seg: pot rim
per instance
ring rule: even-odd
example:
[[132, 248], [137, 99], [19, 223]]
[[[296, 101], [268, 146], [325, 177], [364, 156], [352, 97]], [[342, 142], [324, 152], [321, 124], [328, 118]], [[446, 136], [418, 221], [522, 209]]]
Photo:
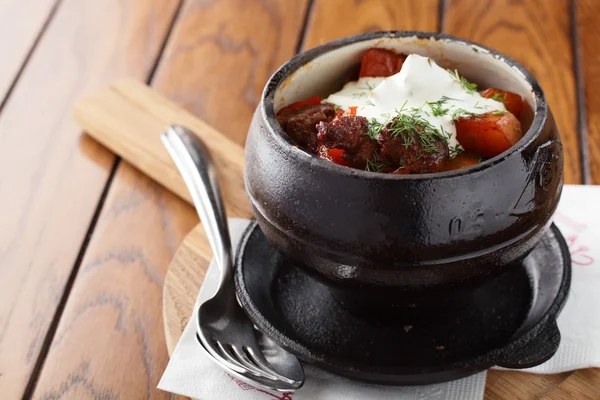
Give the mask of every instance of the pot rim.
[[[546, 99], [541, 87], [532, 74], [516, 61], [497, 51], [477, 43], [457, 37], [440, 33], [417, 31], [380, 31], [341, 38], [321, 45], [296, 55], [280, 67], [269, 79], [263, 91], [259, 108], [269, 134], [277, 140], [285, 153], [301, 162], [306, 162], [316, 168], [320, 168], [349, 177], [371, 180], [375, 179], [386, 180], [426, 180], [452, 178], [481, 171], [499, 163], [515, 153], [519, 153], [531, 144], [541, 132], [548, 118], [549, 111]], [[448, 42], [456, 42], [472, 48], [474, 51], [488, 53], [518, 72], [530, 87], [535, 103], [534, 118], [528, 130], [518, 142], [506, 151], [494, 157], [470, 167], [449, 171], [425, 174], [387, 174], [356, 169], [336, 164], [300, 149], [281, 127], [277, 121], [274, 106], [274, 97], [278, 88], [286, 79], [303, 66], [320, 56], [327, 53], [349, 45], [365, 41], [382, 38], [414, 38]]]

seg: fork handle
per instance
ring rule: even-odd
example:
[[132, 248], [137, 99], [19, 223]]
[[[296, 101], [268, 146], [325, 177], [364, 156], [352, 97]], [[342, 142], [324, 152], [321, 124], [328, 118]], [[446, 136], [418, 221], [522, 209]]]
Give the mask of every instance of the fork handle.
[[206, 232], [212, 250], [221, 273], [220, 286], [232, 279], [232, 264], [231, 245], [225, 210], [215, 168], [208, 150], [204, 143], [186, 128], [176, 125], [171, 125], [166, 132], [161, 135], [161, 139], [180, 172], [189, 191], [198, 214]]

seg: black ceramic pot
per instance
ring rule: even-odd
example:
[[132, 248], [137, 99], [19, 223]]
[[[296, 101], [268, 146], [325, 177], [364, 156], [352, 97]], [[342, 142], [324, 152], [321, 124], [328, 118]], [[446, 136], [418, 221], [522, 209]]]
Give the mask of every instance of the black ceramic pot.
[[[498, 52], [462, 39], [438, 34], [415, 32], [379, 32], [345, 38], [317, 47], [295, 57], [282, 66], [269, 80], [250, 127], [246, 147], [245, 183], [252, 207], [260, 227], [270, 242], [286, 256], [334, 288], [349, 293], [360, 289], [386, 297], [392, 293], [423, 293], [479, 281], [495, 275], [526, 256], [546, 230], [559, 199], [563, 182], [562, 148], [555, 123], [539, 84], [522, 66]], [[467, 169], [424, 175], [397, 175], [368, 172], [340, 166], [303, 151], [289, 138], [276, 121], [275, 112], [284, 105], [316, 95], [326, 95], [340, 88], [344, 79], [357, 65], [363, 52], [370, 47], [386, 47], [405, 53], [416, 53], [429, 56], [445, 67], [458, 69], [461, 74], [483, 87], [497, 87], [520, 94], [529, 106], [529, 114], [521, 121], [527, 129], [522, 139], [505, 153]]]

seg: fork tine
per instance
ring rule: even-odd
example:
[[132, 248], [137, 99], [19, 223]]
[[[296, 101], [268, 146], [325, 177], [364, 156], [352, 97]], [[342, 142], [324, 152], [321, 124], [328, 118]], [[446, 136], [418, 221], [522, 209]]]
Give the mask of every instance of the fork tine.
[[216, 346], [221, 357], [220, 357], [226, 363], [236, 367], [235, 370], [240, 369], [242, 373], [248, 372], [252, 372], [238, 361], [230, 352], [221, 342], [215, 340], [214, 342]]
[[280, 374], [276, 371], [273, 368], [269, 363], [264, 357], [261, 352], [257, 352], [250, 347], [246, 346], [244, 349], [245, 351], [253, 362], [265, 371], [274, 376], [278, 379], [287, 383], [293, 384], [296, 382]]
[[244, 365], [248, 369], [252, 372], [259, 376], [263, 376], [270, 379], [274, 380], [278, 380], [279, 378], [278, 376], [270, 373], [262, 369], [250, 360], [244, 351], [236, 346], [230, 344], [231, 349], [238, 359], [240, 363]]
[[198, 342], [211, 357], [217, 358], [231, 369], [239, 373], [245, 373], [246, 369], [241, 366], [237, 364], [233, 364], [227, 360], [223, 354], [222, 350], [216, 345], [217, 341], [207, 340], [203, 340], [198, 332], [196, 332], [196, 338]]
[[[211, 347], [217, 354], [216, 354], [220, 359], [234, 370], [241, 373], [250, 373], [254, 375], [263, 377], [274, 381], [281, 380], [287, 383], [295, 383], [286, 378], [280, 379], [280, 374], [273, 374], [261, 369], [249, 359], [247, 355], [241, 350], [232, 345], [225, 346], [220, 341], [215, 340], [210, 343]], [[197, 333], [197, 339], [201, 341], [201, 340]]]
[[243, 373], [238, 372], [237, 369], [233, 369], [228, 366], [231, 364], [225, 361], [224, 356], [218, 355], [218, 357], [213, 356], [213, 353], [208, 351], [206, 346], [206, 342], [202, 341], [201, 336], [197, 334], [196, 338], [198, 345], [212, 357], [214, 358], [214, 362], [229, 374], [243, 381], [256, 387], [268, 390], [275, 390], [281, 392], [293, 392], [301, 387], [304, 381], [295, 382], [293, 385], [282, 381], [269, 379], [262, 376], [258, 376], [251, 374], [247, 371]]
[[[230, 344], [225, 345], [218, 341], [215, 342], [220, 352], [227, 361], [236, 365], [242, 368], [249, 373], [269, 379], [274, 380], [279, 380], [279, 374], [272, 374], [261, 369], [255, 364], [241, 351], [234, 346]], [[287, 378], [284, 377], [284, 381], [290, 383]]]

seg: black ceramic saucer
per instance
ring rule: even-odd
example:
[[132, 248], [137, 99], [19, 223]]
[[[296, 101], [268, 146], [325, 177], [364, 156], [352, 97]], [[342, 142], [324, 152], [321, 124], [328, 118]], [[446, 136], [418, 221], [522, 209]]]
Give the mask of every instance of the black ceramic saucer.
[[257, 327], [277, 343], [303, 360], [338, 374], [355, 379], [386, 384], [407, 385], [429, 384], [461, 378], [496, 365], [509, 368], [527, 368], [543, 363], [556, 352], [561, 337], [555, 321], [565, 301], [570, 285], [571, 268], [569, 252], [563, 237], [554, 224], [523, 263], [477, 288], [448, 295], [435, 306], [409, 305], [400, 313], [392, 318], [380, 319], [358, 316], [345, 310], [332, 296], [328, 288], [285, 260], [267, 241], [256, 223], [252, 222], [244, 234], [238, 251], [235, 276], [238, 299]]

